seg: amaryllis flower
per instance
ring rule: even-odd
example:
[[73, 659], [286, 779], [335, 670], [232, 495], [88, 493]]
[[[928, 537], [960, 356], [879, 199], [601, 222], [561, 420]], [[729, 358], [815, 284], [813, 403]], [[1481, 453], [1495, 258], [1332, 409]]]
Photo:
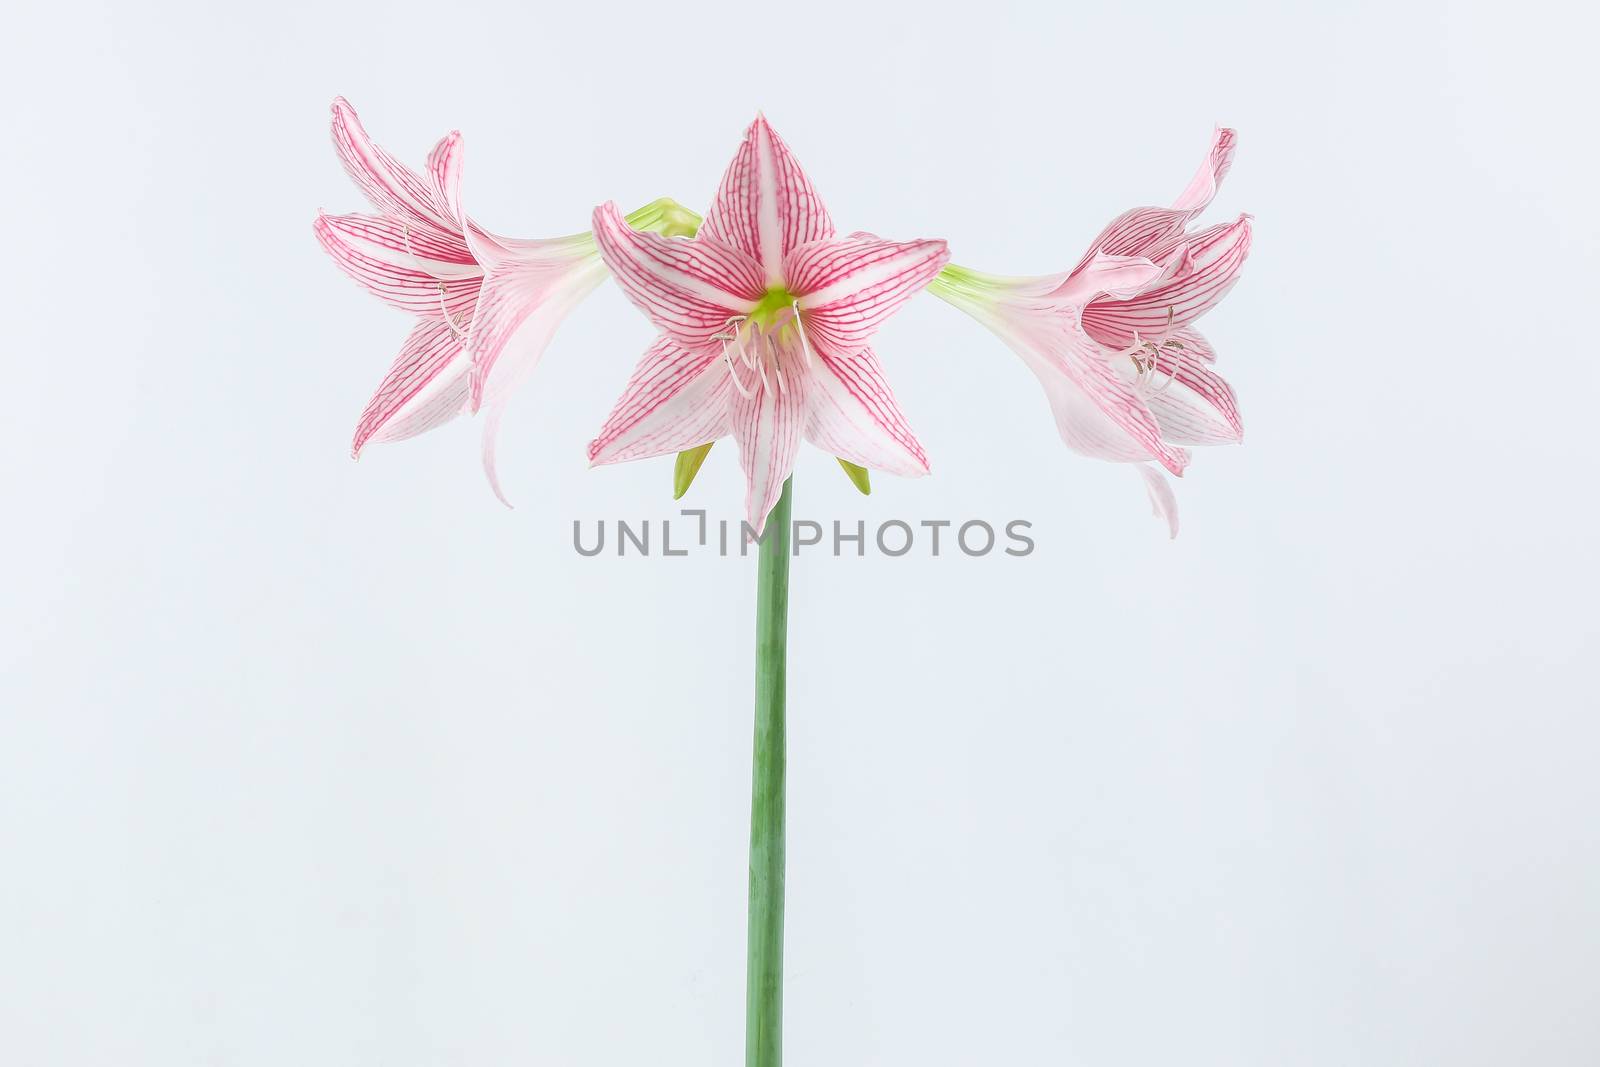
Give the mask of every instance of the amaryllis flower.
[[1154, 507], [1176, 537], [1177, 514], [1172, 490], [1154, 462], [1180, 477], [1191, 459], [1186, 446], [1232, 443], [1241, 439], [1242, 426], [1232, 387], [1210, 368], [1216, 354], [1191, 324], [1220, 301], [1237, 279], [1252, 242], [1249, 216], [1189, 233], [1187, 226], [1209, 204], [1233, 157], [1234, 131], [1219, 128], [1207, 158], [1171, 208], [1135, 208], [1107, 225], [1075, 268], [1063, 274], [1028, 278], [995, 277], [951, 265], [929, 290], [975, 317], [1018, 353], [1043, 384], [1064, 443], [1084, 455], [1111, 461], [1137, 463]]
[[788, 148], [762, 117], [752, 123], [696, 236], [686, 240], [631, 229], [611, 202], [595, 209], [594, 230], [602, 256], [625, 293], [662, 332], [645, 354], [588, 453], [592, 464], [608, 464], [694, 449], [732, 434], [747, 482], [746, 512], [758, 532], [793, 468], [800, 438], [854, 465], [913, 477], [928, 472], [927, 456], [909, 426], [867, 341], [902, 303], [923, 289], [949, 258], [943, 240], [889, 241], [862, 232], [839, 238], [824, 205]]
[[[505, 501], [496, 476], [494, 448], [498, 424], [509, 394], [537, 362], [564, 315], [608, 276], [591, 233], [548, 240], [521, 240], [496, 236], [469, 220], [461, 208], [462, 137], [454, 131], [439, 141], [420, 174], [371, 141], [350, 104], [341, 98], [333, 101], [332, 134], [335, 148], [347, 172], [379, 214], [319, 215], [313, 229], [338, 266], [380, 299], [413, 315], [417, 320], [399, 354], [359, 419], [351, 451], [357, 457], [367, 443], [401, 440], [440, 426], [460, 414], [485, 409], [483, 464], [496, 495]], [[630, 223], [669, 230], [683, 224], [683, 210], [664, 199], [628, 216]]]

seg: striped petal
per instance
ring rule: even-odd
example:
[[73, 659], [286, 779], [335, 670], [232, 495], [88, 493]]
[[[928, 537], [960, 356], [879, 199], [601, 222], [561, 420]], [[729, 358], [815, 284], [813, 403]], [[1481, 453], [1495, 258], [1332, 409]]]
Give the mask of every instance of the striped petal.
[[1221, 301], [1237, 280], [1251, 245], [1251, 227], [1249, 216], [1186, 237], [1182, 246], [1167, 249], [1156, 247], [1150, 257], [1163, 262], [1173, 256], [1185, 257], [1185, 267], [1178, 276], [1126, 301], [1104, 296], [1085, 307], [1082, 318], [1085, 330], [1099, 343], [1118, 350], [1134, 343], [1134, 333], [1147, 338], [1187, 326]]
[[1236, 137], [1234, 130], [1219, 127], [1214, 133], [1212, 145], [1196, 174], [1171, 208], [1141, 207], [1129, 210], [1116, 218], [1095, 238], [1079, 267], [1085, 266], [1097, 253], [1133, 256], [1147, 255], [1151, 248], [1182, 233], [1184, 227], [1210, 203], [1231, 165]]
[[728, 433], [730, 381], [720, 356], [711, 349], [689, 350], [663, 335], [647, 350], [597, 437], [589, 444], [588, 455], [592, 465], [602, 465], [678, 452], [712, 442]]
[[709, 344], [713, 336], [723, 331], [731, 317], [750, 313], [765, 290], [760, 268], [756, 261], [737, 248], [699, 236], [693, 239], [664, 237], [630, 227], [614, 203], [607, 202], [594, 211], [594, 235], [604, 261], [627, 296], [662, 330], [687, 347], [694, 348]]
[[361, 215], [319, 216], [314, 224], [315, 235], [329, 255], [349, 276], [388, 304], [411, 313], [436, 319], [450, 316], [463, 331], [471, 319], [483, 275], [462, 241], [440, 231], [427, 232], [395, 217]]
[[574, 251], [570, 241], [554, 241], [508, 254], [489, 269], [473, 323], [470, 344], [472, 359], [469, 392], [471, 410], [484, 412], [481, 439], [483, 468], [496, 497], [511, 506], [499, 480], [496, 463], [498, 430], [511, 396], [534, 370], [566, 315], [604, 281], [607, 272], [597, 256]]
[[1211, 148], [1189, 184], [1172, 205], [1175, 209], [1193, 214], [1197, 214], [1209, 205], [1221, 183], [1231, 167], [1237, 136], [1235, 130], [1218, 126], [1214, 132]]
[[449, 421], [463, 410], [467, 396], [467, 379], [471, 364], [457, 335], [442, 321], [421, 321], [414, 327], [400, 353], [362, 413], [352, 443], [352, 455], [358, 458], [366, 444], [394, 441], [412, 437]]
[[1145, 393], [1145, 402], [1159, 424], [1163, 441], [1183, 445], [1212, 445], [1236, 443], [1242, 439], [1242, 423], [1232, 387], [1219, 375], [1185, 351], [1161, 347], [1157, 356], [1154, 379], [1159, 384]]
[[739, 449], [741, 466], [747, 478], [746, 512], [749, 523], [759, 533], [764, 527], [766, 516], [781, 495], [783, 483], [792, 473], [808, 405], [809, 383], [807, 374], [792, 374], [782, 389], [758, 385], [748, 397], [734, 393], [729, 400], [729, 427]]
[[369, 138], [354, 109], [340, 96], [332, 104], [331, 132], [336, 151], [346, 171], [372, 204], [381, 212], [401, 216], [417, 226], [448, 231], [454, 227], [450, 216], [437, 201], [432, 182], [424, 179]]
[[701, 226], [699, 233], [741, 250], [761, 266], [765, 288], [781, 284], [783, 258], [792, 250], [811, 241], [832, 237], [836, 231], [824, 205], [791, 152], [760, 114], [750, 126]]
[[878, 359], [869, 347], [852, 354], [834, 354], [819, 348], [810, 375], [811, 397], [804, 435], [814, 446], [859, 466], [911, 477], [925, 475], [929, 469], [926, 453], [912, 431], [888, 383]]
[[1140, 464], [1137, 468], [1146, 487], [1148, 497], [1151, 503], [1153, 514], [1167, 523], [1170, 538], [1175, 539], [1179, 530], [1178, 512], [1176, 499], [1170, 484], [1161, 471], [1149, 464]]
[[909, 299], [927, 287], [949, 260], [948, 248], [943, 240], [888, 241], [866, 235], [853, 235], [847, 238], [818, 240], [796, 248], [785, 257], [783, 271], [785, 285], [798, 300], [807, 330], [822, 343], [844, 352], [860, 351], [884, 321]]

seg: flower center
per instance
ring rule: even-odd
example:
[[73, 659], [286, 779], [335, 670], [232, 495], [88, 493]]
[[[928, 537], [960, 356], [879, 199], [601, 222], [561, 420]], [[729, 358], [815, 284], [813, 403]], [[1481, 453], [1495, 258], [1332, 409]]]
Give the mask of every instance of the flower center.
[[757, 389], [776, 390], [781, 394], [787, 392], [791, 378], [786, 378], [785, 366], [790, 376], [802, 374], [810, 365], [810, 347], [797, 299], [783, 287], [773, 287], [764, 294], [749, 314], [729, 317], [721, 332], [712, 337], [722, 343], [722, 358], [735, 388], [743, 397], [752, 398]]

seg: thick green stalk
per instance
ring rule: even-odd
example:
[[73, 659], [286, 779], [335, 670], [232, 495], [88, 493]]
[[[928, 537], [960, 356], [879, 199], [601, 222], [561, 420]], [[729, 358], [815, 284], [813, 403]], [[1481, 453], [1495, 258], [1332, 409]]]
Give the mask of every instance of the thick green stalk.
[[782, 1060], [782, 988], [785, 867], [786, 699], [786, 644], [792, 478], [785, 483], [781, 497], [768, 516], [758, 558], [756, 696], [749, 870], [746, 1067], [780, 1067]]

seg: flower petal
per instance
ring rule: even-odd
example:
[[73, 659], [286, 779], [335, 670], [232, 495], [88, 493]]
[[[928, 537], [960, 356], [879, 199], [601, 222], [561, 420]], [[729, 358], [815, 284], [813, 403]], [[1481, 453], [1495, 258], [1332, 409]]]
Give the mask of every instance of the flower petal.
[[807, 374], [791, 374], [782, 389], [758, 383], [748, 398], [734, 392], [729, 401], [729, 426], [739, 449], [741, 466], [747, 478], [746, 510], [749, 523], [759, 533], [764, 527], [766, 516], [781, 495], [783, 484], [792, 472], [808, 406], [809, 380]]
[[626, 295], [661, 329], [689, 348], [704, 345], [724, 329], [730, 317], [750, 313], [765, 290], [759, 265], [741, 250], [701, 236], [692, 239], [670, 238], [630, 228], [614, 203], [608, 202], [594, 211], [594, 234], [602, 257]]
[[816, 241], [797, 247], [784, 258], [783, 274], [788, 290], [796, 296], [808, 331], [824, 343], [846, 352], [859, 351], [889, 316], [936, 277], [950, 257], [943, 240], [888, 241], [862, 234]]
[[1168, 526], [1170, 538], [1175, 539], [1179, 529], [1177, 502], [1170, 484], [1163, 474], [1156, 468], [1149, 464], [1140, 464], [1137, 468], [1145, 484], [1154, 515], [1165, 520]]
[[736, 156], [726, 172], [699, 233], [741, 250], [760, 264], [766, 288], [780, 284], [783, 257], [800, 245], [835, 235], [833, 223], [811, 183], [788, 148], [760, 114], [748, 128]]
[[442, 321], [421, 321], [413, 328], [404, 346], [360, 417], [352, 444], [352, 455], [358, 458], [366, 443], [402, 440], [448, 422], [463, 410], [467, 394], [467, 380], [470, 362], [457, 335]]
[[1164, 274], [1163, 266], [1141, 256], [1112, 255], [1096, 251], [1068, 277], [1052, 296], [1063, 303], [1082, 306], [1103, 295], [1118, 300], [1128, 299], [1146, 289]]
[[1212, 144], [1207, 156], [1188, 185], [1173, 204], [1174, 209], [1196, 215], [1209, 205], [1222, 181], [1231, 167], [1237, 136], [1235, 130], [1218, 126], [1214, 132]]
[[678, 452], [712, 442], [728, 433], [728, 398], [732, 390], [727, 372], [714, 349], [689, 350], [663, 335], [644, 353], [620, 398], [595, 439], [587, 446], [591, 465], [602, 465]]
[[1251, 245], [1251, 227], [1248, 215], [1235, 222], [1214, 227], [1186, 237], [1182, 247], [1151, 249], [1151, 258], [1161, 260], [1174, 254], [1186, 257], [1186, 268], [1176, 277], [1126, 301], [1103, 296], [1089, 304], [1081, 316], [1085, 330], [1099, 343], [1118, 350], [1134, 343], [1134, 333], [1148, 339], [1185, 326], [1219, 303], [1237, 280]]
[[317, 238], [327, 252], [348, 275], [390, 305], [415, 314], [437, 319], [449, 315], [463, 332], [471, 319], [483, 275], [462, 241], [437, 231], [426, 233], [395, 217], [360, 215], [320, 216], [313, 225]]
[[336, 151], [347, 172], [373, 205], [386, 214], [399, 215], [416, 224], [448, 230], [452, 228], [450, 217], [435, 200], [432, 183], [425, 180], [391, 154], [371, 141], [354, 110], [344, 98], [338, 97], [332, 104], [331, 132]]
[[1145, 393], [1145, 402], [1159, 424], [1162, 438], [1169, 443], [1188, 445], [1211, 445], [1236, 443], [1242, 439], [1242, 423], [1232, 387], [1220, 376], [1184, 350], [1176, 350], [1163, 346], [1158, 349], [1154, 378], [1157, 384]]
[[499, 261], [487, 274], [468, 341], [473, 363], [469, 386], [470, 408], [484, 414], [481, 436], [483, 469], [497, 498], [510, 507], [498, 477], [496, 459], [498, 429], [513, 392], [530, 376], [566, 315], [606, 279], [606, 271], [598, 256], [574, 248], [574, 242], [564, 239], [541, 244], [526, 241]]
[[870, 347], [853, 354], [835, 354], [819, 349], [810, 374], [811, 396], [804, 437], [819, 448], [859, 466], [911, 477], [925, 475], [929, 469], [926, 453], [909, 426], [886, 379], [880, 363]]

